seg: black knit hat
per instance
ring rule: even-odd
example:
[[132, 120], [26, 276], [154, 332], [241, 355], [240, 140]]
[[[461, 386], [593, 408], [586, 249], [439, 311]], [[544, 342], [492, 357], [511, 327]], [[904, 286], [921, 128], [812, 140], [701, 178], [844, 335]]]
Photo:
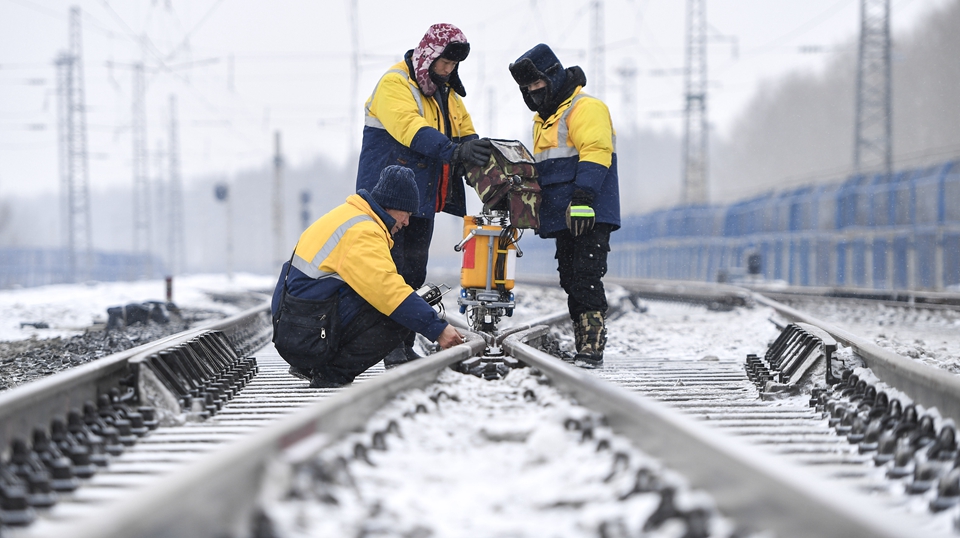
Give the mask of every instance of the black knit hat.
[[412, 214], [417, 212], [419, 208], [419, 194], [413, 171], [408, 168], [397, 165], [390, 165], [383, 169], [377, 183], [370, 194], [374, 201], [385, 209], [394, 209], [408, 212]]

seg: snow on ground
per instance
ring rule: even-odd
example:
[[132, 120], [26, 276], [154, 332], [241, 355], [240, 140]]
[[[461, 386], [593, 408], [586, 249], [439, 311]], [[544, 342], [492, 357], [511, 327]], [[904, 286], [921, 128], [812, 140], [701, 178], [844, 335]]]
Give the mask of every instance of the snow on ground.
[[[660, 503], [659, 486], [650, 491], [636, 491], [638, 475], [645, 485], [669, 485], [678, 490], [676, 504], [684, 509], [701, 508], [708, 514], [716, 515], [707, 496], [686, 489], [681, 479], [630, 446], [628, 442], [600, 424], [599, 416], [573, 403], [551, 386], [541, 385], [529, 369], [517, 369], [500, 381], [490, 381], [445, 370], [431, 387], [406, 392], [376, 413], [364, 432], [349, 435], [326, 450], [294, 475], [292, 493], [267, 505], [275, 536], [288, 538], [314, 536], [437, 536], [448, 537], [507, 536], [513, 537], [680, 536], [685, 529], [677, 519], [656, 528], [644, 529], [644, 525]], [[356, 445], [370, 446], [373, 433], [387, 431], [384, 450], [371, 449], [356, 460]], [[733, 525], [715, 516], [705, 523], [712, 536], [729, 536]], [[569, 427], [570, 419], [589, 426], [593, 436], [583, 436], [584, 427]], [[399, 432], [388, 429], [391, 422], [397, 423]]]
[[[728, 312], [710, 310], [701, 305], [657, 301], [640, 303], [645, 311], [638, 310], [628, 299], [628, 293], [621, 287], [607, 285], [606, 289], [611, 312], [608, 316], [608, 329], [606, 354], [656, 358], [674, 358], [684, 360], [716, 359], [725, 360], [743, 359], [750, 353], [762, 355], [768, 345], [778, 337], [779, 331], [770, 320], [777, 317], [773, 309], [766, 307], [738, 308]], [[563, 290], [518, 286], [515, 292], [517, 305], [514, 324], [566, 310], [566, 296]], [[568, 322], [553, 334], [561, 340], [561, 349], [573, 352], [572, 322]], [[696, 333], [690, 331], [695, 325]]]
[[[488, 382], [447, 371], [436, 386], [406, 394], [380, 411], [365, 433], [345, 438], [322, 456], [319, 471], [331, 473], [326, 481], [300, 480], [302, 498], [272, 507], [285, 536], [307, 536], [328, 529], [332, 535], [351, 535], [362, 528], [370, 534], [404, 536], [474, 536], [496, 528], [490, 535], [531, 536], [596, 536], [602, 524], [608, 536], [639, 535], [641, 522], [656, 507], [650, 495], [631, 495], [624, 504], [616, 499], [632, 488], [638, 468], [651, 467], [667, 480], [678, 480], [599, 425], [595, 435], [608, 437], [616, 450], [629, 454], [630, 465], [605, 482], [613, 467], [612, 451], [596, 451], [596, 444], [580, 442], [578, 433], [564, 428], [565, 418], [589, 416], [589, 412], [536, 383], [528, 371], [517, 370], [501, 382]], [[624, 289], [608, 286], [608, 301], [620, 309], [609, 316], [607, 355], [695, 360], [743, 360], [747, 353], [761, 354], [780, 333], [769, 319], [777, 317], [771, 308], [758, 306], [719, 313], [697, 305], [663, 302], [642, 302], [639, 309], [631, 304]], [[0, 291], [0, 341], [72, 335], [106, 319], [107, 307], [166, 298], [162, 279], [129, 283], [95, 283]], [[811, 304], [797, 304], [816, 318], [843, 326], [901, 354], [935, 364], [956, 364], [960, 342], [957, 315], [891, 307], [847, 306], [839, 303], [813, 308]], [[276, 276], [237, 275], [232, 281], [224, 275], [198, 275], [176, 278], [172, 300], [181, 308], [232, 314], [242, 309], [224, 298], [251, 290], [263, 291], [265, 300], [276, 282]], [[503, 320], [502, 328], [566, 310], [566, 297], [562, 290], [518, 285], [515, 290], [517, 305], [515, 316]], [[387, 451], [369, 451], [376, 468], [355, 462], [347, 468], [336, 468], [337, 457], [352, 457], [355, 444], [392, 419], [401, 424], [402, 438], [389, 434]], [[573, 351], [572, 331], [568, 322], [563, 329], [553, 331], [563, 350]], [[448, 316], [458, 316], [455, 292], [444, 299]], [[406, 417], [402, 414], [420, 402], [431, 412]], [[19, 326], [25, 322], [47, 322], [50, 330]], [[660, 528], [661, 536], [683, 534], [681, 529]], [[430, 399], [441, 388], [448, 394], [446, 398]], [[528, 388], [537, 398], [523, 398]], [[405, 530], [396, 534], [385, 531], [392, 528]], [[335, 496], [339, 509], [328, 503]], [[339, 517], [327, 517], [336, 509]]]
[[[80, 334], [91, 325], [107, 322], [107, 307], [152, 301], [166, 301], [166, 289], [164, 279], [129, 282], [93, 282], [85, 284], [67, 284], [18, 289], [0, 290], [0, 341], [14, 341], [35, 338], [41, 339]], [[242, 308], [214, 297], [258, 289], [270, 294], [277, 278], [238, 273], [232, 280], [223, 274], [179, 276], [173, 280], [172, 302], [182, 309], [216, 312], [229, 315], [239, 312]], [[46, 323], [50, 328], [39, 329], [22, 323]]]
[[[608, 300], [612, 307], [620, 307], [620, 313], [611, 313], [608, 325], [608, 353], [638, 356], [690, 359], [742, 359], [749, 353], [762, 354], [779, 333], [770, 320], [778, 317], [767, 307], [739, 308], [729, 312], [710, 311], [702, 306], [663, 302], [642, 303], [648, 310], [642, 313], [631, 305], [624, 289], [608, 285]], [[165, 282], [158, 279], [133, 282], [95, 282], [86, 284], [58, 285], [0, 291], [0, 342], [74, 335], [97, 323], [106, 322], [108, 307], [165, 299]], [[794, 306], [817, 318], [837, 325], [904, 356], [960, 374], [960, 314], [949, 311], [934, 311], [877, 305], [861, 305], [838, 301], [833, 303], [802, 302]], [[173, 283], [173, 302], [180, 308], [230, 315], [243, 309], [222, 299], [229, 294], [261, 290], [267, 299], [276, 281], [276, 276], [237, 274], [232, 280], [221, 274], [179, 276]], [[562, 289], [517, 285], [515, 291], [517, 307], [513, 318], [503, 318], [502, 327], [506, 327], [566, 310], [566, 297]], [[555, 333], [565, 351], [573, 349], [572, 329], [565, 327]], [[458, 316], [455, 293], [448, 293], [444, 299], [448, 316]], [[45, 322], [51, 328], [39, 329], [23, 323]], [[697, 335], [690, 334], [690, 324], [697, 324]]]
[[[698, 305], [661, 302], [642, 303], [648, 310], [642, 313], [631, 305], [624, 290], [616, 286], [607, 286], [611, 307], [620, 307], [620, 313], [611, 313], [608, 325], [608, 353], [638, 356], [690, 359], [742, 359], [749, 353], [762, 354], [779, 333], [770, 320], [777, 318], [772, 309], [764, 307], [740, 308], [730, 312], [715, 312]], [[158, 279], [133, 282], [95, 282], [86, 284], [58, 285], [0, 291], [0, 342], [74, 335], [97, 323], [106, 322], [108, 307], [165, 299], [165, 282]], [[837, 325], [904, 356], [960, 374], [960, 314], [949, 311], [935, 311], [878, 305], [864, 305], [839, 301], [831, 303], [802, 302], [793, 305], [817, 318]], [[275, 276], [237, 274], [232, 280], [221, 274], [179, 276], [173, 283], [173, 301], [180, 308], [228, 315], [241, 311], [241, 307], [223, 300], [225, 295], [253, 290], [269, 295], [275, 283]], [[561, 289], [518, 285], [515, 290], [517, 308], [513, 317], [503, 319], [503, 328], [566, 310], [566, 296]], [[568, 326], [554, 332], [565, 351], [573, 349], [572, 332]], [[458, 316], [455, 293], [448, 293], [444, 300], [448, 316]], [[50, 328], [38, 329], [28, 323], [45, 322]], [[698, 335], [689, 334], [691, 322], [698, 327]]]

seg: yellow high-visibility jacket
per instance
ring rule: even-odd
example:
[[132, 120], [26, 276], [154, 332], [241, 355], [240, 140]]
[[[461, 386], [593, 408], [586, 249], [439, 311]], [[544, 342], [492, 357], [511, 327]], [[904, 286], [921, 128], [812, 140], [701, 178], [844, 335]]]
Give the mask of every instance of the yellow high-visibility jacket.
[[402, 165], [414, 171], [420, 197], [420, 209], [414, 216], [432, 219], [438, 210], [457, 216], [465, 215], [465, 194], [462, 181], [454, 177], [451, 163], [452, 153], [459, 142], [478, 138], [471, 118], [460, 96], [450, 88], [444, 103], [446, 118], [437, 100], [442, 98], [439, 91], [432, 96], [423, 94], [406, 61], [401, 61], [390, 68], [381, 78], [365, 105], [365, 122], [358, 166], [357, 188], [372, 191], [384, 167], [391, 165]]
[[[352, 295], [343, 293], [343, 283], [377, 310], [408, 328], [434, 341], [447, 325], [427, 303], [399, 275], [390, 252], [393, 242], [387, 222], [392, 226], [392, 218], [363, 196], [365, 191], [348, 197], [346, 201], [318, 219], [301, 234], [292, 259], [292, 267], [287, 283], [288, 291], [296, 297], [319, 300], [326, 299], [336, 293], [341, 295], [341, 319], [357, 306], [343, 301]], [[275, 292], [274, 310], [276, 310], [277, 296]], [[283, 285], [283, 274], [277, 288]]]

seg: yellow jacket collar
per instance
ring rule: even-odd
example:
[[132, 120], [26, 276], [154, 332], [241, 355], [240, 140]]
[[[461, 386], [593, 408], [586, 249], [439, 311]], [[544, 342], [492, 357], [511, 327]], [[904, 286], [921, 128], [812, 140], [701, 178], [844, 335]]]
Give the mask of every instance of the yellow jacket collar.
[[382, 220], [371, 207], [367, 201], [357, 194], [352, 194], [346, 199], [346, 203], [357, 208], [365, 214], [371, 217], [385, 233], [388, 240], [389, 247], [392, 248], [394, 242], [390, 231]]

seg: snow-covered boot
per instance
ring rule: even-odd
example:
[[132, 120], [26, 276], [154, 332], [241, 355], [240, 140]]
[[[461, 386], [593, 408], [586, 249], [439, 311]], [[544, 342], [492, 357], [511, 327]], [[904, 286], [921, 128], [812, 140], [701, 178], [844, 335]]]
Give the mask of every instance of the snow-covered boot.
[[597, 368], [603, 366], [603, 352], [606, 340], [606, 331], [603, 312], [597, 311], [591, 311], [580, 314], [575, 333], [580, 335], [577, 344], [577, 353], [574, 359], [576, 365], [585, 368]]

